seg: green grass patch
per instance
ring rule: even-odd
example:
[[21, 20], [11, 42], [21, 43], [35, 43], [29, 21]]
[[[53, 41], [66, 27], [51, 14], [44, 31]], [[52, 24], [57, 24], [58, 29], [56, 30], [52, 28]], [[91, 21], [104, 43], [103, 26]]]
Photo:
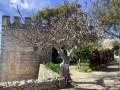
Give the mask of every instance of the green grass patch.
[[45, 64], [45, 67], [59, 74], [60, 74], [60, 65], [58, 64], [48, 63], [50, 64]]
[[120, 72], [118, 72], [117, 75], [120, 79]]
[[92, 71], [89, 66], [89, 63], [79, 63], [77, 66], [77, 70], [81, 72], [91, 72]]

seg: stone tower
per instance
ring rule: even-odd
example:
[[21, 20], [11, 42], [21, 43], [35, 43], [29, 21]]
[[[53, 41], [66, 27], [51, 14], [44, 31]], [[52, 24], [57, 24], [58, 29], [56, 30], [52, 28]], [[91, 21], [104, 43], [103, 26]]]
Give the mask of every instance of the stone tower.
[[23, 44], [22, 43], [22, 46], [20, 42], [17, 42], [13, 39], [16, 37], [10, 38], [10, 36], [5, 34], [6, 33], [5, 30], [8, 29], [9, 29], [9, 31], [12, 29], [16, 29], [16, 30], [20, 29], [24, 30], [25, 28], [23, 27], [27, 24], [30, 24], [31, 19], [30, 17], [26, 17], [25, 19], [25, 23], [24, 24], [22, 23], [21, 22], [20, 18], [17, 16], [14, 17], [13, 23], [10, 22], [10, 17], [8, 16], [3, 16], [2, 19], [2, 37], [1, 48], [1, 52], [0, 69], [0, 80], [3, 81], [11, 81], [15, 80], [32, 79], [37, 79], [38, 77], [39, 68], [39, 64], [42, 63], [49, 62], [50, 58], [51, 60], [51, 50], [49, 50], [50, 52], [48, 52], [47, 56], [41, 53], [40, 52], [40, 56], [38, 60], [34, 59], [33, 51], [32, 47], [29, 47]]

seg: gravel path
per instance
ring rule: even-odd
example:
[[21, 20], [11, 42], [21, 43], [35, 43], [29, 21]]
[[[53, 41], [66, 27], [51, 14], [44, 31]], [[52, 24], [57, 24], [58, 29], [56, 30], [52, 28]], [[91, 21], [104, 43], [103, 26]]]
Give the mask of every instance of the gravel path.
[[114, 63], [110, 64], [107, 68], [103, 68], [99, 71], [87, 73], [79, 72], [74, 69], [74, 66], [70, 66], [70, 70], [72, 81], [72, 85], [74, 85], [74, 88], [64, 89], [61, 90], [120, 90], [120, 78], [117, 77], [118, 69], [119, 71], [118, 66], [118, 64], [117, 63]]

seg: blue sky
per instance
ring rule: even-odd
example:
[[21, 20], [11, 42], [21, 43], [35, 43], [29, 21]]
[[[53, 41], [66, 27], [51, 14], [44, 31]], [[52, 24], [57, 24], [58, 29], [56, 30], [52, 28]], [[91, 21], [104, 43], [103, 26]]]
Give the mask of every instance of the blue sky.
[[[31, 16], [36, 12], [39, 10], [41, 10], [46, 7], [50, 7], [53, 8], [59, 6], [63, 4], [63, 1], [61, 0], [1, 0], [0, 3], [0, 32], [1, 30], [1, 25], [2, 19], [2, 15], [7, 15], [12, 17], [17, 15], [18, 17], [17, 9], [16, 11], [17, 6], [18, 6], [21, 12], [23, 17], [27, 16]], [[86, 10], [87, 9], [86, 5], [86, 1], [88, 3], [90, 3], [88, 2], [92, 0], [78, 0], [78, 1], [82, 6], [82, 8]], [[71, 2], [73, 0], [67, 0]], [[0, 39], [1, 41], [1, 36]]]
[[[18, 15], [17, 10], [16, 11], [17, 5], [19, 7], [20, 11], [21, 11], [23, 16], [29, 16], [33, 15], [33, 13], [37, 12], [39, 10], [43, 9], [45, 7], [49, 7], [47, 6], [54, 8], [52, 7], [60, 6], [63, 2], [63, 0], [1, 0], [0, 3], [0, 24], [1, 22], [1, 17], [2, 15], [6, 15], [13, 16]], [[89, 0], [78, 0], [78, 2], [84, 6], [86, 1], [91, 1]], [[70, 1], [74, 1], [72, 0], [67, 0]]]

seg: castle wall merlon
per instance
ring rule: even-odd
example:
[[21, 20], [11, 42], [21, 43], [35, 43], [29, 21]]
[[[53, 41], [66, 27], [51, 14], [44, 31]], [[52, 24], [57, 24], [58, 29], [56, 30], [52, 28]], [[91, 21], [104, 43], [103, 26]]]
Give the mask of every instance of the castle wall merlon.
[[10, 24], [10, 16], [3, 15], [2, 18], [2, 26], [9, 26]]
[[21, 23], [21, 18], [18, 16], [14, 16], [14, 24], [16, 25], [20, 25]]
[[25, 23], [26, 25], [30, 25], [32, 22], [32, 21], [31, 17], [25, 17]]
[[21, 17], [17, 16], [14, 16], [12, 23], [10, 22], [11, 20], [10, 21], [10, 16], [4, 16], [6, 15], [2, 16], [2, 24], [3, 28], [4, 28], [8, 29], [6, 28], [13, 29], [26, 29], [26, 26], [29, 26], [30, 28], [34, 25], [37, 25], [35, 26], [39, 28], [40, 27], [46, 27], [49, 23], [49, 21], [45, 19], [43, 19], [36, 21], [33, 22], [32, 18], [30, 17], [25, 17], [24, 19], [24, 23], [20, 20], [22, 20]]
[[25, 17], [24, 19], [24, 23], [22, 23], [21, 19], [22, 18], [18, 16], [14, 16], [14, 18], [12, 22], [14, 23], [11, 23], [10, 20], [10, 16], [3, 15], [2, 18], [2, 25], [6, 26], [11, 25], [9, 26], [13, 25], [17, 25], [18, 26], [27, 24], [31, 24], [32, 22], [32, 21], [31, 17]]

